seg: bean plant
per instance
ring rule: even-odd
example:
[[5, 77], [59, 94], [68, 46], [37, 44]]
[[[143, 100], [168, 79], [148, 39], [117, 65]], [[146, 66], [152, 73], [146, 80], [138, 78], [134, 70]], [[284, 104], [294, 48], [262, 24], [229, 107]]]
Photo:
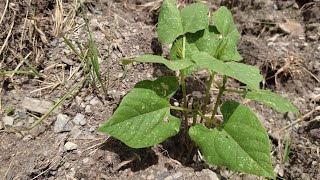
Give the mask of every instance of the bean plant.
[[[290, 112], [299, 114], [298, 109], [285, 99], [271, 91], [259, 89], [262, 76], [257, 67], [241, 63], [242, 58], [237, 49], [240, 36], [229, 10], [222, 6], [209, 17], [209, 9], [207, 5], [202, 3], [192, 3], [181, 9], [177, 8], [175, 0], [165, 0], [161, 7], [158, 22], [157, 31], [160, 42], [165, 45], [172, 44], [170, 52], [170, 60], [158, 55], [145, 55], [132, 59], [123, 60], [124, 65], [133, 62], [158, 63], [163, 64], [173, 71], [179, 71], [179, 77], [169, 76], [160, 77], [154, 81], [144, 80], [137, 83], [131, 91], [124, 97], [119, 106], [110, 119], [100, 127], [99, 131], [107, 133], [133, 148], [146, 148], [160, 143], [168, 138], [177, 135], [181, 129], [186, 138], [190, 138], [197, 146], [206, 162], [213, 165], [224, 166], [233, 171], [242, 172], [270, 178], [275, 178], [270, 155], [270, 144], [268, 136], [264, 127], [253, 111], [247, 105], [234, 101], [228, 101], [222, 102], [222, 96], [226, 93], [238, 93], [244, 98], [262, 103], [281, 113]], [[206, 89], [205, 96], [200, 104], [196, 102], [190, 106], [186, 90], [187, 85], [185, 79], [200, 70], [207, 70], [210, 77]], [[170, 100], [180, 87], [182, 92], [182, 106], [174, 106], [170, 104]], [[215, 103], [211, 110], [209, 108], [211, 87], [214, 83], [219, 90], [215, 99]], [[227, 85], [231, 77], [245, 85], [230, 89]], [[171, 115], [171, 110], [179, 110], [183, 112], [183, 120]], [[217, 115], [221, 113], [223, 118], [219, 120]], [[192, 121], [189, 116], [193, 117]]]

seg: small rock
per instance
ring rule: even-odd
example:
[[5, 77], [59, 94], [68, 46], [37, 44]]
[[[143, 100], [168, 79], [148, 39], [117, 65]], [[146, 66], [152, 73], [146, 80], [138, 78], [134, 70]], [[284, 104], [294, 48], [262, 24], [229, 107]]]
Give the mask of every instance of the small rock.
[[125, 73], [119, 72], [121, 73], [118, 73], [117, 77], [120, 78], [122, 78], [124, 74]]
[[68, 141], [64, 146], [67, 151], [76, 150], [78, 147], [78, 145], [72, 142]]
[[73, 126], [71, 122], [70, 123], [70, 119], [67, 115], [63, 114], [58, 114], [57, 117], [57, 119], [54, 125], [54, 132], [57, 133], [63, 132], [67, 132], [71, 131], [71, 130]]
[[192, 93], [192, 97], [193, 96], [197, 98], [200, 99], [204, 96], [203, 95], [200, 91], [193, 91]]
[[78, 126], [74, 126], [71, 131], [70, 133], [72, 138], [76, 139], [80, 136], [82, 132], [79, 128]]
[[9, 126], [13, 126], [14, 120], [14, 118], [9, 116], [5, 116], [3, 119], [4, 125], [7, 126], [5, 125]]
[[94, 105], [92, 106], [99, 104], [100, 102], [100, 100], [96, 97], [94, 97], [94, 98], [90, 100], [90, 105]]
[[4, 122], [0, 121], [0, 129], [1, 131], [4, 127], [3, 128], [3, 123]]
[[208, 176], [210, 180], [219, 180], [218, 176], [217, 175], [217, 174], [212, 171], [208, 169], [204, 169], [200, 172], [202, 173], [207, 176]]
[[85, 116], [83, 114], [79, 113], [77, 113], [73, 120], [73, 122], [77, 125], [85, 125], [86, 123]]
[[285, 32], [293, 36], [304, 36], [304, 30], [303, 26], [300, 23], [289, 21], [285, 23], [280, 23], [279, 25], [280, 29], [281, 29]]
[[92, 113], [91, 106], [89, 105], [88, 104], [85, 108], [85, 112], [88, 113]]
[[82, 160], [84, 164], [88, 164], [90, 162], [90, 158], [85, 158]]
[[21, 140], [24, 141], [28, 141], [32, 139], [34, 137], [32, 135], [28, 135], [26, 136]]
[[71, 59], [66, 57], [67, 56], [63, 56], [60, 58], [62, 62], [68, 65], [73, 66], [74, 64], [74, 63]]
[[151, 175], [148, 175], [146, 179], [148, 180], [152, 180], [156, 178], [155, 177], [153, 174], [149, 174]]
[[178, 172], [172, 176], [174, 179], [178, 179], [179, 178], [183, 175], [182, 172]]
[[287, 115], [288, 119], [291, 121], [295, 120], [295, 116], [294, 113], [290, 112], [288, 112]]
[[49, 101], [36, 99], [27, 97], [25, 97], [20, 105], [24, 108], [30, 111], [36, 112], [42, 114], [46, 113], [49, 109], [53, 107], [53, 102]]

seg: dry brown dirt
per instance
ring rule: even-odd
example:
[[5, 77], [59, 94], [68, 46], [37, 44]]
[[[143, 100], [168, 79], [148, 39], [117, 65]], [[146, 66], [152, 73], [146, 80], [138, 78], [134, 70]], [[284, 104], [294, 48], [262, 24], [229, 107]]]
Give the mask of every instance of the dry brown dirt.
[[[131, 0], [84, 0], [88, 20], [98, 47], [101, 65], [101, 74], [108, 86], [108, 94], [106, 98], [87, 82], [43, 122], [30, 131], [23, 130], [43, 114], [40, 107], [46, 109], [55, 103], [83, 77], [80, 60], [68, 47], [61, 37], [63, 33], [75, 45], [80, 44], [87, 45], [87, 34], [77, 1], [67, 0], [30, 1], [4, 0], [0, 2], [0, 17], [3, 17], [0, 28], [0, 72], [14, 70], [29, 71], [28, 65], [21, 62], [25, 59], [44, 76], [39, 77], [23, 74], [0, 75], [0, 178], [6, 179], [168, 179], [254, 179], [264, 179], [259, 177], [232, 172], [223, 167], [209, 166], [197, 158], [186, 159], [186, 155], [179, 142], [179, 136], [172, 138], [157, 146], [141, 149], [131, 149], [117, 140], [97, 132], [97, 127], [111, 116], [125, 94], [141, 79], [153, 79], [170, 73], [164, 66], [138, 63], [125, 67], [119, 61], [126, 57], [133, 57], [144, 54], [168, 55], [168, 47], [161, 47], [156, 35], [156, 29], [159, 1]], [[316, 0], [256, 0], [252, 1], [238, 0], [219, 0], [217, 1], [202, 1], [209, 4], [211, 13], [223, 4], [231, 10], [238, 28], [242, 35], [239, 47], [240, 54], [244, 57], [244, 62], [259, 67], [264, 77], [261, 87], [274, 91], [293, 102], [304, 116], [303, 122], [292, 113], [280, 114], [258, 103], [245, 102], [253, 108], [267, 129], [272, 145], [272, 160], [278, 179], [292, 179], [315, 180], [320, 179], [320, 112], [320, 2]], [[199, 73], [195, 79], [189, 78], [187, 82], [189, 86], [188, 95], [197, 90], [204, 91], [200, 86], [208, 80], [206, 74]], [[56, 131], [56, 121], [60, 118], [69, 120], [67, 129]], [[286, 162], [282, 163], [285, 143], [288, 139], [291, 143], [289, 157]], [[57, 15], [57, 2], [63, 3]], [[235, 96], [223, 96], [224, 100]], [[190, 3], [190, 0], [185, 0], [180, 3]], [[73, 117], [80, 117], [81, 121], [77, 121]], [[213, 101], [216, 94], [212, 91]], [[234, 85], [240, 84], [234, 81]], [[176, 97], [178, 102], [182, 101]]]

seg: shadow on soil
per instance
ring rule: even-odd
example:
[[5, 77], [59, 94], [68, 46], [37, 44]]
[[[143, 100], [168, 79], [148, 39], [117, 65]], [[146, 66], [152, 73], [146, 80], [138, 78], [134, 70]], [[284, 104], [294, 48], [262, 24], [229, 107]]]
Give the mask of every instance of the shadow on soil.
[[[112, 137], [110, 137], [105, 143], [101, 145], [100, 149], [106, 151], [106, 150], [112, 152], [116, 153], [120, 158], [121, 162], [123, 162], [128, 161], [129, 163], [118, 168], [122, 169], [130, 168], [134, 172], [147, 169], [149, 167], [158, 163], [158, 157], [152, 149], [150, 148], [134, 149], [127, 146], [125, 144], [118, 140]], [[130, 163], [129, 160], [133, 160]]]

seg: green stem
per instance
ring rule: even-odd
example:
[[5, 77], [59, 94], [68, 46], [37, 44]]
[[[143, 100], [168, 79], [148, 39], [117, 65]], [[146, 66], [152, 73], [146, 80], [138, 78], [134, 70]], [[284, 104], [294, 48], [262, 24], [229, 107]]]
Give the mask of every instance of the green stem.
[[246, 93], [248, 91], [234, 89], [225, 89], [226, 92], [230, 92], [242, 94]]
[[[187, 108], [187, 99], [186, 90], [185, 77], [184, 72], [182, 69], [180, 72], [180, 78], [182, 91], [183, 97], [183, 108]], [[185, 137], [187, 136], [188, 128], [188, 124], [187, 113], [186, 111], [182, 111], [184, 112], [184, 117], [185, 133], [186, 136]], [[185, 59], [185, 50], [186, 42], [186, 38], [187, 37], [183, 36], [183, 44], [182, 55], [182, 59]]]
[[[207, 85], [206, 94], [202, 110], [203, 115], [204, 114], [206, 114], [207, 105], [208, 105], [210, 97], [210, 92], [213, 81], [214, 80], [215, 72], [211, 73], [213, 72], [209, 71], [210, 73], [210, 78]], [[202, 123], [203, 122], [203, 118], [201, 118], [200, 123]]]
[[177, 110], [185, 112], [192, 112], [193, 110], [194, 109], [185, 108], [177, 106], [170, 106], [170, 109], [175, 110]]
[[217, 112], [218, 108], [220, 104], [221, 98], [225, 90], [225, 85], [227, 81], [227, 76], [224, 75], [223, 78], [223, 84], [221, 88], [219, 88], [219, 92], [217, 98], [212, 114], [211, 119], [210, 117], [211, 121], [210, 123], [209, 126], [210, 128], [212, 124], [211, 123], [216, 124], [217, 124], [217, 120], [215, 116]]

